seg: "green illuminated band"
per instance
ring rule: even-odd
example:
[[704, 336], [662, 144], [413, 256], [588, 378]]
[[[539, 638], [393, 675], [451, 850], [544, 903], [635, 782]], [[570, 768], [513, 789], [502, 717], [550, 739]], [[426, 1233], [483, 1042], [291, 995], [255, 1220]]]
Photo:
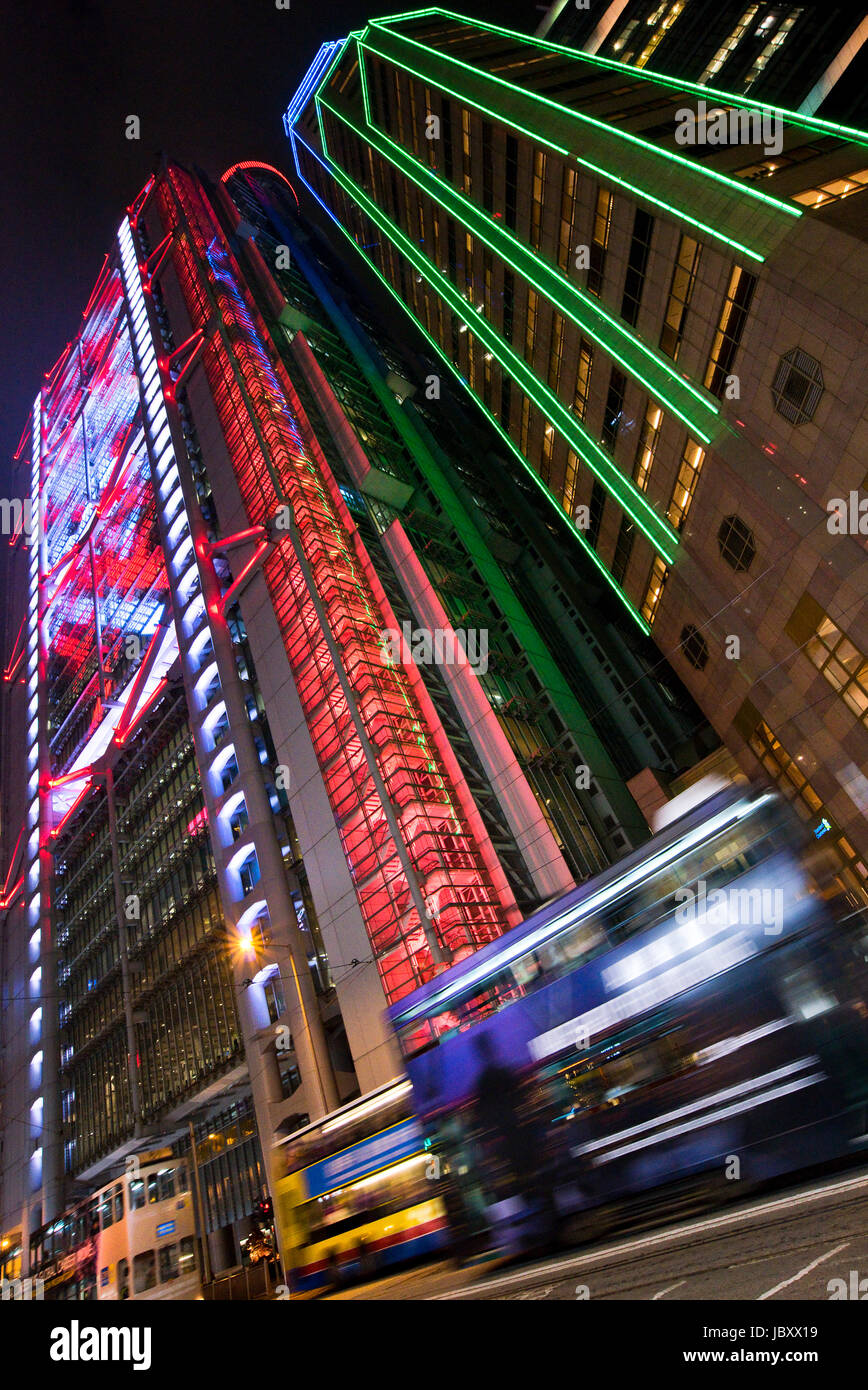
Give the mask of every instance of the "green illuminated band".
[[[477, 97], [470, 97], [438, 79], [435, 84], [438, 90], [528, 138], [537, 145], [548, 149], [590, 171], [607, 182], [619, 186], [640, 200], [658, 207], [679, 221], [687, 223], [696, 228], [706, 236], [727, 245], [740, 255], [762, 264], [765, 259], [763, 255], [687, 212], [593, 161], [570, 150], [536, 130], [532, 130], [501, 110], [487, 106]], [[387, 53], [383, 54], [369, 38], [365, 47], [394, 66], [396, 60]], [[406, 65], [402, 66], [423, 81], [434, 81]]]
[[[602, 561], [583, 533], [565, 511], [560, 501], [530, 464], [481, 399], [471, 390], [470, 397], [493, 427], [537, 488], [558, 511], [560, 515], [606, 582], [644, 634], [650, 634], [651, 628]], [[466, 390], [468, 385], [458, 368], [428, 331], [410, 306], [406, 304], [390, 281], [382, 274], [341, 221], [335, 217], [335, 224], [346, 237], [357, 253], [363, 256], [368, 266], [400, 306], [412, 319], [415, 325], [428, 344]], [[294, 137], [349, 194], [353, 182], [343, 176], [343, 172], [316, 152], [296, 133]], [[317, 197], [315, 189], [310, 190]]]
[[[432, 48], [402, 33], [394, 33], [379, 21], [372, 21], [368, 28], [380, 28], [398, 42], [421, 50], [428, 58], [435, 57], [450, 66], [461, 68], [483, 83], [492, 83], [529, 98], [558, 114], [582, 126], [589, 126], [638, 147], [649, 156], [666, 159], [683, 167], [693, 175], [722, 184], [743, 198], [747, 197], [760, 202], [780, 213], [797, 218], [802, 215], [801, 209], [746, 185], [741, 181], [701, 165], [683, 155], [667, 150], [645, 139], [557, 102], [548, 97], [476, 67], [447, 52]], [[379, 55], [394, 63], [395, 59], [387, 53]], [[366, 42], [373, 47], [370, 36], [366, 34]]]
[[431, 265], [430, 261], [343, 170], [330, 159], [329, 168], [334, 178], [404, 255], [435, 291], [466, 324], [506, 371], [538, 407], [547, 421], [555, 425], [566, 440], [623, 508], [659, 554], [671, 565], [678, 550], [678, 537], [668, 523], [658, 516], [646, 498], [622, 472], [550, 389], [536, 377], [525, 361], [508, 346], [488, 321], [469, 312], [467, 303], [450, 281]]
[[[745, 97], [708, 86], [679, 79], [650, 68], [637, 68], [621, 61], [592, 54], [534, 36], [528, 36], [482, 20], [465, 16], [437, 7], [423, 9], [385, 17], [370, 22], [384, 27], [391, 24], [438, 16], [475, 29], [482, 29], [523, 44], [619, 71], [644, 81], [663, 85], [678, 92], [682, 90], [702, 97], [710, 96], [739, 107], [744, 106]], [[868, 133], [816, 117], [812, 117], [760, 100], [751, 100], [750, 108], [780, 116], [784, 121], [797, 127], [823, 134], [833, 132], [857, 143], [868, 143]]]
[[[346, 114], [323, 102], [326, 107], [395, 166], [500, 257], [618, 363], [702, 442], [710, 444], [713, 434], [707, 431], [718, 424], [719, 407], [676, 371], [672, 362], [646, 345], [587, 295], [571, 284], [507, 230], [497, 225], [475, 204], [413, 157], [372, 122], [365, 132], [358, 128]], [[666, 396], [660, 384], [649, 380], [635, 364], [623, 356], [621, 352], [639, 353], [666, 376], [665, 387], [673, 396]], [[615, 331], [608, 335], [593, 327], [589, 315], [601, 318]], [[689, 400], [675, 404], [684, 395], [692, 396], [706, 412], [701, 416]], [[613, 344], [613, 339], [619, 343], [620, 353]]]

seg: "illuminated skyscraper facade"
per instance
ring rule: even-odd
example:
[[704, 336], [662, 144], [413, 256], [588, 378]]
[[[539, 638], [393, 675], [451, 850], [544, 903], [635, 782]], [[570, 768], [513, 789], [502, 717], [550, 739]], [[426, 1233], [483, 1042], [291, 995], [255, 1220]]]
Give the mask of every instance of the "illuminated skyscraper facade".
[[130, 1155], [196, 1139], [206, 1230], [231, 1264], [234, 1242], [268, 1178], [272, 1139], [391, 1079], [401, 1070], [384, 1007], [643, 840], [648, 826], [629, 787], [650, 766], [676, 777], [716, 744], [695, 705], [613, 608], [594, 568], [577, 575], [534, 490], [503, 491], [494, 454], [500, 437], [415, 393], [409, 367], [297, 216], [294, 192], [275, 169], [238, 165], [216, 186], [174, 164], [152, 178], [125, 216], [75, 337], [46, 378], [18, 449], [16, 485], [26, 505], [9, 557], [3, 725], [3, 1233], [14, 1250], [70, 1201], [118, 1174]]
[[[780, 7], [751, 7], [772, 48], [761, 74], [727, 92], [653, 65], [703, 6], [690, 4], [598, 7], [593, 16], [555, 7], [550, 32], [593, 29], [587, 53], [434, 8], [386, 18], [321, 49], [283, 118], [299, 174], [331, 219], [334, 234], [366, 261], [425, 338], [433, 371], [445, 370], [501, 434], [509, 470], [532, 484], [572, 535], [573, 553], [594, 564], [624, 612], [672, 664], [745, 771], [768, 773], [837, 856], [843, 881], [861, 899], [868, 879], [868, 641], [863, 534], [852, 517], [865, 488], [865, 203], [868, 198], [868, 135], [817, 114], [804, 47], [796, 49]], [[862, 39], [846, 31], [833, 74], [850, 83]], [[796, 69], [802, 111], [786, 111], [769, 103]], [[812, 58], [821, 88], [833, 37], [826, 25]], [[610, 47], [630, 24], [628, 63]]]

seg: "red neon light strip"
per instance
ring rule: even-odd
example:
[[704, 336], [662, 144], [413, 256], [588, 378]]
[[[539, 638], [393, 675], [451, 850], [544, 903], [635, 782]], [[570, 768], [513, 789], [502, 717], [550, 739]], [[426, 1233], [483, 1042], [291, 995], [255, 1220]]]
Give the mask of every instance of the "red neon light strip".
[[0, 911], [4, 911], [9, 908], [21, 889], [24, 883], [24, 874], [19, 879], [13, 890], [9, 893], [4, 893], [0, 900]]
[[136, 704], [152, 668], [159, 644], [164, 636], [166, 629], [160, 624], [154, 633], [134, 679], [124, 705], [114, 736], [116, 740], [122, 741], [121, 736], [125, 734], [134, 714]]
[[270, 541], [266, 539], [259, 544], [251, 557], [243, 567], [234, 581], [222, 596], [223, 612], [227, 612], [233, 601], [235, 596], [243, 584], [250, 572], [254, 569], [270, 546]]
[[123, 745], [161, 694], [168, 684], [167, 678], [163, 676], [158, 683], [151, 695], [143, 705], [121, 735], [116, 730], [113, 741], [119, 746]]
[[66, 773], [54, 778], [49, 779], [47, 786], [51, 790], [76, 780], [93, 775], [93, 766], [86, 766]]
[[279, 170], [268, 164], [256, 161], [241, 161], [230, 167], [222, 176], [220, 182], [225, 184], [233, 174], [239, 171], [254, 170], [258, 169], [267, 171], [278, 176], [290, 190], [298, 207], [299, 201], [295, 189], [285, 175]]
[[267, 535], [265, 527], [257, 525], [222, 538], [216, 541], [207, 543], [207, 554], [217, 553], [247, 540], [262, 539]]
[[90, 790], [93, 782], [89, 781], [75, 799], [64, 815], [59, 823], [51, 833], [51, 838], [57, 838], [61, 833], [64, 827]]
[[22, 825], [22, 827], [17, 838], [4, 883], [3, 888], [3, 897], [7, 896], [9, 882], [15, 870], [20, 849], [26, 827], [26, 825]]

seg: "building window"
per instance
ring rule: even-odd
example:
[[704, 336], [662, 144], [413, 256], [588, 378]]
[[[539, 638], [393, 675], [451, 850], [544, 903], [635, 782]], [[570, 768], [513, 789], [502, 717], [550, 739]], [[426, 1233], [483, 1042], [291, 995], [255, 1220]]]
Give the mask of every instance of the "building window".
[[484, 210], [490, 214], [494, 211], [493, 175], [494, 169], [493, 146], [493, 127], [490, 121], [482, 120], [482, 150], [483, 195], [482, 200]]
[[505, 173], [505, 196], [504, 219], [506, 227], [514, 231], [516, 227], [517, 192], [518, 188], [518, 142], [515, 136], [507, 135], [506, 140]]
[[598, 191], [595, 213], [593, 239], [590, 249], [590, 258], [587, 287], [590, 292], [599, 296], [602, 290], [604, 266], [611, 226], [613, 200], [612, 193], [601, 187]]
[[800, 349], [795, 348], [785, 353], [781, 358], [771, 387], [775, 410], [794, 425], [811, 421], [824, 391], [824, 382], [821, 365], [816, 359]]
[[614, 451], [622, 416], [624, 397], [626, 389], [626, 376], [618, 369], [613, 367], [605, 405], [601, 441], [606, 445], [610, 452]]
[[578, 456], [574, 450], [570, 449], [567, 455], [567, 461], [563, 494], [563, 507], [568, 517], [572, 517], [575, 501], [579, 461]]
[[660, 555], [654, 557], [641, 609], [642, 616], [648, 622], [649, 626], [653, 626], [662, 596], [669, 575], [669, 571]]
[[529, 289], [528, 294], [524, 354], [525, 359], [529, 365], [533, 366], [534, 349], [538, 314], [539, 296], [535, 290]]
[[835, 179], [793, 195], [793, 200], [806, 206], [814, 208], [822, 206], [829, 202], [848, 197], [868, 187], [868, 169], [862, 169], [843, 178]]
[[573, 229], [578, 179], [576, 170], [565, 165], [563, 172], [562, 181], [558, 257], [559, 268], [565, 273], [569, 273], [572, 251]]
[[682, 531], [692, 502], [706, 453], [697, 442], [688, 437], [679, 467], [678, 474], [667, 512], [668, 519], [677, 530]]
[[515, 278], [512, 270], [507, 267], [504, 271], [503, 306], [503, 318], [502, 329], [504, 340], [511, 345], [513, 341], [514, 307], [515, 295]]
[[595, 479], [592, 489], [589, 508], [589, 524], [587, 534], [587, 538], [590, 545], [596, 549], [601, 527], [605, 508], [606, 496], [605, 488]]
[[703, 383], [714, 395], [721, 397], [739, 345], [756, 284], [755, 277], [737, 265], [732, 272]]
[[635, 525], [628, 517], [624, 516], [620, 526], [612, 566], [612, 572], [613, 576], [619, 584], [623, 583], [632, 553], [635, 537]]
[[527, 459], [528, 453], [530, 411], [530, 399], [524, 394], [522, 400], [520, 430], [520, 449]]
[[558, 395], [562, 358], [565, 323], [563, 316], [555, 309], [553, 313], [549, 358], [548, 383], [552, 391]]
[[735, 572], [747, 572], [756, 555], [756, 548], [754, 536], [751, 530], [736, 514], [724, 518], [718, 533], [718, 543], [721, 555]]
[[681, 235], [660, 342], [661, 351], [676, 361], [682, 343], [687, 315], [695, 285], [701, 249], [700, 243], [688, 235]]
[[646, 65], [671, 26], [685, 7], [686, 0], [674, 0], [667, 9], [663, 4], [646, 20], [647, 24], [653, 26], [653, 32], [645, 47], [636, 59], [636, 66], [641, 69]]
[[577, 418], [582, 422], [585, 418], [588, 401], [591, 373], [593, 362], [593, 347], [583, 339], [580, 343], [579, 356], [575, 391], [574, 395], [573, 410]]
[[633, 478], [640, 490], [647, 491], [648, 483], [659, 439], [663, 418], [662, 408], [649, 399], [644, 420], [641, 427], [633, 473]]
[[868, 657], [810, 596], [806, 595], [787, 627], [787, 632], [798, 641], [803, 636], [797, 625], [804, 627], [805, 615], [809, 618], [809, 636], [800, 642], [807, 657], [832, 687], [836, 690], [852, 713], [868, 724]]
[[542, 213], [544, 204], [547, 158], [544, 152], [538, 150], [534, 152], [533, 169], [531, 215], [530, 242], [532, 249], [540, 250], [542, 223]]
[[[790, 10], [770, 40], [761, 51], [748, 73], [743, 89], [746, 93], [762, 73], [771, 59], [785, 41], [802, 12], [802, 6]], [[777, 14], [773, 12], [762, 21], [755, 33], [760, 33], [771, 28], [773, 23], [777, 18]]]
[[709, 655], [707, 643], [699, 629], [693, 625], [688, 625], [681, 630], [680, 643], [686, 659], [693, 668], [702, 671], [707, 663]]
[[736, 48], [759, 10], [759, 4], [752, 4], [743, 14], [732, 32], [718, 50], [697, 80], [701, 84], [708, 84], [716, 75]]
[[636, 326], [640, 307], [654, 223], [653, 217], [643, 210], [637, 208], [634, 219], [621, 311], [621, 315], [630, 326]]
[[462, 192], [469, 197], [471, 193], [471, 154], [470, 131], [470, 113], [466, 108], [462, 108]]

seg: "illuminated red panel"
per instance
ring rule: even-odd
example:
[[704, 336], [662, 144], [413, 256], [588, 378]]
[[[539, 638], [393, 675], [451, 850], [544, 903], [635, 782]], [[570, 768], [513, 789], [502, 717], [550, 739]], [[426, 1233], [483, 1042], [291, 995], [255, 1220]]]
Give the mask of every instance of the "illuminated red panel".
[[[311, 568], [367, 736], [401, 828], [402, 840], [432, 912], [432, 926], [448, 960], [456, 961], [500, 934], [508, 915], [507, 893], [499, 894], [440, 750], [434, 726], [423, 710], [406, 669], [384, 664], [380, 635], [391, 623], [372, 585], [353, 524], [286, 374], [272, 363], [254, 306], [246, 302], [236, 269], [210, 209], [192, 180], [173, 169], [158, 191], [164, 225], [178, 230], [173, 257], [194, 327], [203, 327], [213, 312], [204, 284], [209, 286], [233, 349], [231, 359], [220, 333], [211, 335], [203, 359], [250, 524], [268, 524], [286, 499], [291, 503], [306, 561]], [[308, 589], [291, 543], [278, 532], [263, 569], [331, 805], [337, 821], [387, 998], [392, 1003], [434, 973], [431, 951]]]

